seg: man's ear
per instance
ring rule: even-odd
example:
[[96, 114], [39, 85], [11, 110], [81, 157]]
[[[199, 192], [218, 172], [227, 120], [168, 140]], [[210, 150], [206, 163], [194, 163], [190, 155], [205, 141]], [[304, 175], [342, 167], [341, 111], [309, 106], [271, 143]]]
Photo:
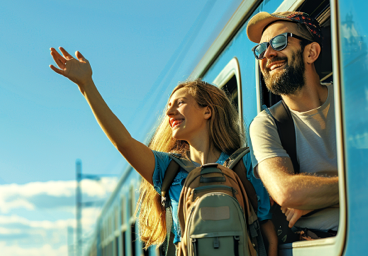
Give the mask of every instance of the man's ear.
[[315, 62], [318, 58], [321, 52], [321, 47], [318, 43], [314, 42], [312, 42], [312, 43], [306, 46], [305, 49], [304, 54], [304, 58], [307, 64], [311, 64]]
[[204, 106], [204, 117], [206, 120], [210, 119], [211, 115], [212, 117], [212, 112], [210, 107], [206, 106], [205, 108]]

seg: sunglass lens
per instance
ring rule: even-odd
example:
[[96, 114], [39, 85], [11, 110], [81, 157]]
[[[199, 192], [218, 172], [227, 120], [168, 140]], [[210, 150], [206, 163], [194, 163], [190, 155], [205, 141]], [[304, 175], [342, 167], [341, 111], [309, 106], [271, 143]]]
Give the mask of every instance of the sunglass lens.
[[284, 35], [281, 35], [274, 37], [271, 43], [273, 49], [277, 51], [283, 50], [286, 47], [287, 43], [287, 37]]
[[266, 43], [262, 43], [257, 46], [254, 51], [256, 56], [257, 56], [258, 59], [262, 59], [264, 56], [264, 54], [268, 47], [268, 43], [264, 42]]

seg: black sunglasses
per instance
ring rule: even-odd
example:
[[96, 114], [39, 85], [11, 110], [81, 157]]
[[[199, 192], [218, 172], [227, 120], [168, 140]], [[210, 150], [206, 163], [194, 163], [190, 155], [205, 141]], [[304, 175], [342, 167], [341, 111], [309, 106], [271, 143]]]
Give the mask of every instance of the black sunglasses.
[[260, 60], [264, 58], [264, 54], [270, 45], [274, 50], [279, 51], [280, 51], [286, 48], [288, 43], [288, 37], [293, 37], [303, 41], [313, 42], [309, 40], [296, 35], [288, 32], [287, 33], [283, 33], [274, 37], [268, 42], [264, 42], [259, 44], [252, 48], [252, 50], [254, 54], [256, 59]]

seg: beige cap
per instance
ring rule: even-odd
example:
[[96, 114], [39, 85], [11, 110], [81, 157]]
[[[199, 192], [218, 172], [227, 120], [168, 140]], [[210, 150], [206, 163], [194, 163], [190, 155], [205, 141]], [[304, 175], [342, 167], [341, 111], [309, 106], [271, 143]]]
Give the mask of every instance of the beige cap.
[[315, 19], [310, 17], [307, 13], [299, 12], [293, 12], [287, 11], [289, 12], [277, 12], [272, 14], [265, 12], [261, 12], [252, 17], [248, 23], [247, 28], [247, 35], [250, 40], [256, 43], [259, 43], [263, 32], [266, 26], [275, 21], [280, 20], [290, 21], [296, 23], [300, 23], [305, 25], [317, 42], [322, 39], [322, 35], [320, 27], [318, 23]]

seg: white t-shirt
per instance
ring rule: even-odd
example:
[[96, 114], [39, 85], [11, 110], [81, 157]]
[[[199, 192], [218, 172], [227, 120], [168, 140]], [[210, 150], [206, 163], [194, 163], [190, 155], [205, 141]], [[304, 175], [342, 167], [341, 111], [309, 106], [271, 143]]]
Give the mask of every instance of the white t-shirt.
[[[336, 142], [336, 136], [334, 110], [333, 86], [327, 86], [328, 90], [328, 96], [325, 102], [319, 108], [304, 112], [290, 111], [294, 122], [295, 129], [297, 157], [300, 167], [300, 172], [321, 175], [333, 176], [337, 175]], [[252, 122], [250, 128], [250, 134], [252, 153], [252, 163], [254, 167], [264, 160], [275, 157], [289, 157], [281, 144], [276, 125], [273, 119], [267, 110], [261, 112]], [[330, 229], [337, 230], [339, 218], [339, 208], [332, 207], [310, 216], [311, 217], [302, 218], [296, 223], [295, 227], [304, 227], [314, 229], [326, 230]]]

